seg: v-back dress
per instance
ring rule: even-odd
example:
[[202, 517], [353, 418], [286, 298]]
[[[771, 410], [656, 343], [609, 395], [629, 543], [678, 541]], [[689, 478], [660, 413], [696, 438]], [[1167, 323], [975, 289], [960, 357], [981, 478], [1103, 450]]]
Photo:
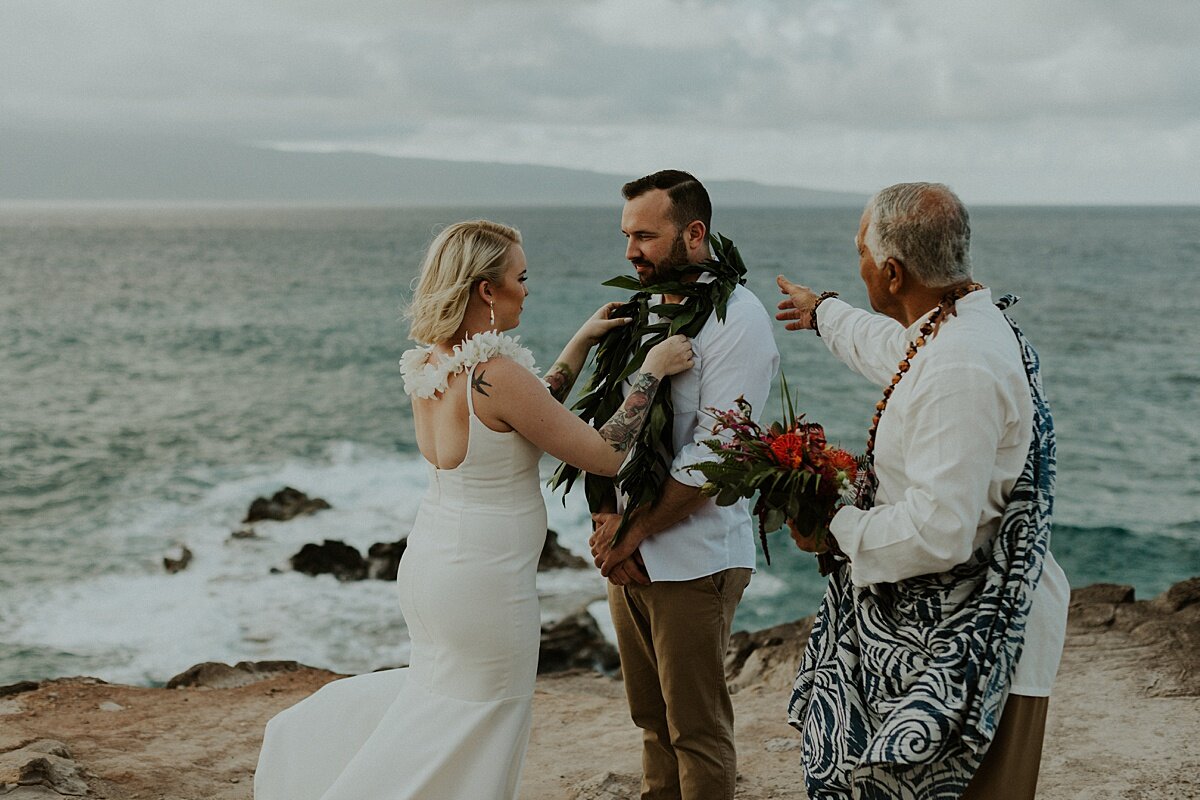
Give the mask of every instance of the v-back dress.
[[[469, 438], [465, 460], [456, 469], [429, 468], [429, 487], [420, 505], [397, 576], [400, 604], [412, 640], [410, 666], [335, 681], [269, 721], [255, 777], [255, 800], [510, 800], [515, 797], [528, 741], [540, 636], [540, 618], [535, 583], [537, 562], [546, 537], [546, 515], [538, 474], [539, 449], [515, 432], [495, 432], [476, 417], [468, 388]], [[474, 336], [441, 364], [424, 364], [427, 348], [405, 354], [406, 391], [427, 397], [445, 389], [447, 376], [462, 369], [471, 377], [477, 363], [500, 353], [532, 369], [532, 356], [511, 337], [492, 333]]]

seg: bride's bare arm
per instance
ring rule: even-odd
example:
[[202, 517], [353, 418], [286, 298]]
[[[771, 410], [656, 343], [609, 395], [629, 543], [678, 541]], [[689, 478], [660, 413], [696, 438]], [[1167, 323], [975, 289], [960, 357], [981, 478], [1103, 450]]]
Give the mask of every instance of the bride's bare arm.
[[556, 361], [544, 377], [554, 398], [561, 403], [565, 403], [591, 349], [609, 330], [629, 322], [628, 318], [610, 318], [609, 315], [622, 304], [614, 301], [603, 306], [589, 318], [566, 345]]
[[472, 388], [476, 410], [486, 422], [489, 415], [511, 427], [534, 444], [557, 458], [591, 473], [612, 476], [619, 470], [649, 413], [651, 402], [663, 377], [690, 368], [692, 362], [690, 344], [682, 336], [674, 337], [653, 349], [647, 357], [642, 370], [631, 378], [631, 390], [624, 404], [599, 430], [593, 428], [561, 405], [530, 372], [507, 359], [494, 359], [476, 366]]

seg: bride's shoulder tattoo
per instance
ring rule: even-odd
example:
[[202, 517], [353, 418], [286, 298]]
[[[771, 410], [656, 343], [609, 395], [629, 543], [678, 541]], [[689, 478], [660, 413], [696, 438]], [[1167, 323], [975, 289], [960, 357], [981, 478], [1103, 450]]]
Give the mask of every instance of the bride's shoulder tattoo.
[[481, 370], [477, 373], [473, 373], [471, 381], [472, 389], [489, 398], [490, 396], [486, 389], [494, 387], [485, 380], [486, 370]]

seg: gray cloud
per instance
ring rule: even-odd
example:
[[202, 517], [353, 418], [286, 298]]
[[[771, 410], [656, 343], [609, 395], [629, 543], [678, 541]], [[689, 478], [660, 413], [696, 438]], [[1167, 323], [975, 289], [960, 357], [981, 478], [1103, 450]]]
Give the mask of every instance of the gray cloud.
[[67, 0], [6, 0], [0, 30], [0, 114], [13, 125], [179, 132], [428, 156], [550, 163], [634, 172], [633, 166], [670, 157], [702, 165], [709, 174], [867, 190], [908, 169], [978, 185], [985, 200], [1085, 200], [1091, 193], [1064, 191], [1063, 180], [1089, 186], [1097, 162], [1126, 184], [1125, 195], [1109, 188], [1102, 200], [1200, 199], [1200, 189], [1175, 188], [1186, 179], [1200, 187], [1200, 47], [1200, 5], [1190, 0], [1162, 0], [1156, 3], [1013, 0], [1000, 4], [832, 0], [710, 0], [510, 0], [506, 2], [339, 0], [78, 3]]

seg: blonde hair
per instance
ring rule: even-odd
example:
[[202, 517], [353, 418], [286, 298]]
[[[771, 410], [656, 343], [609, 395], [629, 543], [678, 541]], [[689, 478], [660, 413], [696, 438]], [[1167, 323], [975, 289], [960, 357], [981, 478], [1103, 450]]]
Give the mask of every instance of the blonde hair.
[[421, 343], [429, 344], [447, 340], [458, 330], [464, 318], [472, 289], [482, 279], [498, 285], [503, 281], [508, 253], [513, 246], [521, 244], [521, 235], [515, 228], [485, 220], [458, 222], [443, 230], [432, 242], [424, 259], [411, 302], [406, 313], [410, 321], [409, 338]]

